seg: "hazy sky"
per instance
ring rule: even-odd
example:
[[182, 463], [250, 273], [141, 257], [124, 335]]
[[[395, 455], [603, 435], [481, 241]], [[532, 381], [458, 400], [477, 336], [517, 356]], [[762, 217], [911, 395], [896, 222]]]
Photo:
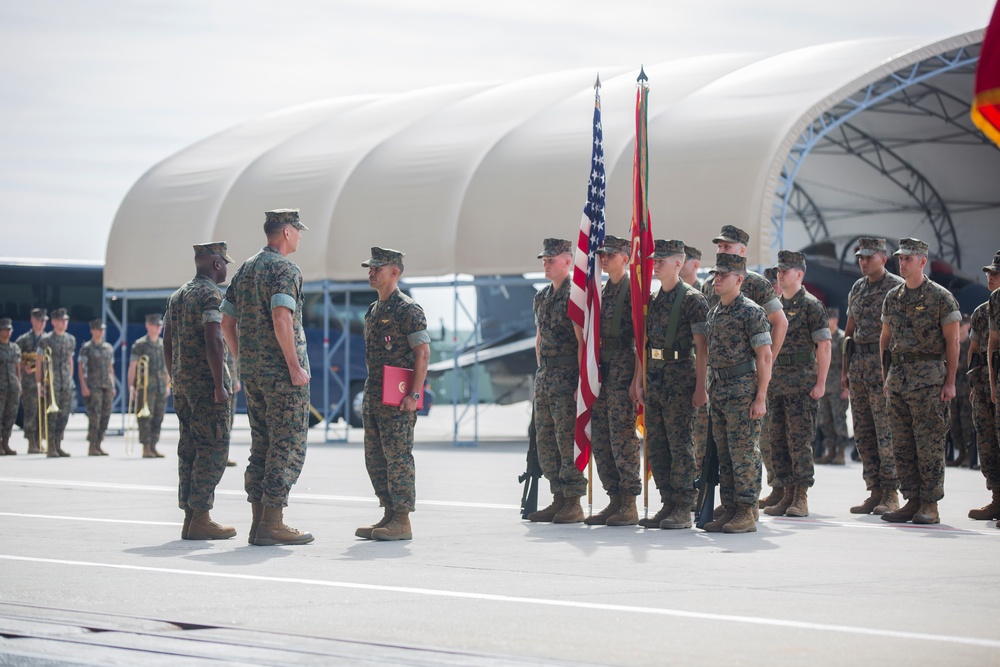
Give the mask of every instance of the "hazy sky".
[[4, 217], [0, 257], [103, 260], [107, 234], [119, 204], [133, 183], [153, 164], [200, 139], [252, 117], [305, 102], [358, 93], [403, 91], [449, 82], [514, 79], [564, 69], [661, 62], [684, 55], [741, 51], [772, 52], [843, 39], [892, 36], [941, 37], [986, 26], [994, 0], [842, 0], [831, 3], [784, 0], [675, 2], [671, 1], [517, 0], [490, 2], [431, 0], [0, 0], [0, 197]]

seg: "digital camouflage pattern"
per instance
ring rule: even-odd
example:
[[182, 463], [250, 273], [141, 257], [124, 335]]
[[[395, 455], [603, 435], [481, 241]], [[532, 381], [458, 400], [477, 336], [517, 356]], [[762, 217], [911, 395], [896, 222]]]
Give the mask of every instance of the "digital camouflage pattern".
[[[23, 411], [23, 428], [26, 438], [34, 449], [39, 443], [38, 428], [38, 398], [36, 384], [34, 364], [32, 363], [26, 369], [22, 368], [21, 375], [21, 400]], [[36, 356], [39, 343], [43, 334], [36, 335], [32, 329], [17, 337], [15, 343], [19, 348], [22, 355], [27, 354], [32, 357]]]
[[[587, 480], [575, 466], [574, 449], [576, 403], [574, 396], [579, 381], [578, 354], [578, 342], [568, 312], [571, 279], [567, 277], [556, 291], [550, 283], [535, 295], [533, 306], [539, 337], [539, 348], [543, 363], [536, 372], [534, 405], [537, 448], [539, 463], [553, 493], [571, 497], [580, 497], [586, 493]], [[566, 360], [569, 365], [544, 365], [546, 360], [557, 359]]]
[[[170, 295], [164, 319], [170, 328], [171, 344], [171, 365], [175, 412], [179, 422], [178, 457], [178, 504], [181, 509], [207, 512], [214, 506], [214, 491], [222, 477], [228, 458], [230, 439], [231, 416], [229, 403], [217, 404], [214, 398], [215, 381], [208, 360], [205, 328], [208, 323], [221, 324], [222, 316], [220, 309], [222, 296], [215, 282], [205, 276], [197, 276]], [[233, 391], [229, 370], [223, 363], [223, 385], [228, 392]]]
[[[58, 443], [62, 441], [63, 435], [74, 400], [75, 382], [73, 376], [73, 360], [76, 350], [76, 338], [68, 333], [57, 335], [51, 331], [42, 335], [37, 349], [38, 361], [40, 362], [45, 350], [50, 349], [52, 355], [53, 381], [56, 405], [60, 408], [58, 412], [46, 414], [49, 440]], [[44, 391], [51, 391], [47, 385]]]
[[980, 365], [969, 373], [972, 401], [972, 416], [975, 429], [980, 468], [990, 490], [1000, 490], [1000, 446], [998, 446], [998, 435], [996, 417], [996, 409], [991, 399], [986, 355], [988, 348], [989, 332], [988, 301], [976, 308], [971, 318], [970, 340], [980, 344]]
[[883, 304], [882, 321], [889, 326], [892, 336], [889, 349], [895, 354], [941, 354], [941, 360], [910, 361], [892, 364], [887, 379], [889, 420], [901, 492], [906, 499], [918, 498], [922, 501], [935, 502], [943, 498], [945, 443], [950, 420], [948, 403], [940, 402], [940, 390], [946, 380], [945, 343], [942, 326], [961, 319], [958, 303], [948, 290], [925, 277], [922, 285], [914, 291], [903, 284], [889, 291]]
[[[413, 348], [430, 342], [424, 310], [412, 299], [397, 289], [384, 301], [378, 300], [371, 304], [365, 316], [364, 328], [368, 377], [365, 383], [363, 403], [363, 417], [366, 467], [374, 490], [382, 506], [400, 512], [411, 512], [415, 510], [415, 467], [412, 452], [416, 413], [401, 411], [398, 406], [384, 405], [381, 400], [385, 365], [414, 369], [416, 358]], [[423, 387], [410, 387], [407, 393], [422, 392]], [[377, 249], [372, 248], [373, 258]]]
[[[899, 487], [884, 389], [880, 355], [878, 349], [882, 327], [881, 318], [883, 302], [889, 291], [903, 284], [902, 278], [885, 270], [880, 279], [872, 283], [864, 275], [854, 283], [848, 297], [848, 316], [854, 319], [855, 327], [853, 335], [854, 351], [848, 363], [848, 377], [855, 444], [862, 461], [862, 473], [867, 489], [895, 490]], [[875, 253], [874, 249], [862, 247], [858, 254]], [[871, 350], [861, 350], [860, 345], [871, 346]], [[869, 245], [877, 245], [877, 239], [871, 239]]]
[[150, 411], [150, 417], [137, 419], [140, 443], [144, 445], [154, 445], [158, 443], [167, 400], [168, 386], [168, 378], [164, 356], [163, 340], [160, 336], [154, 341], [147, 335], [141, 337], [133, 344], [130, 355], [130, 362], [137, 362], [143, 354], [148, 357], [148, 385], [145, 393], [141, 388], [144, 381], [143, 375], [138, 368], [135, 376], [136, 392], [136, 411], [141, 410], [146, 403]]
[[974, 443], [975, 435], [970, 398], [971, 394], [971, 388], [968, 375], [968, 356], [971, 340], [967, 338], [966, 342], [960, 342], [959, 355], [956, 376], [956, 395], [950, 406], [951, 419], [949, 428], [955, 449], [964, 452], [966, 447]]
[[989, 329], [992, 331], [1000, 331], [1000, 289], [991, 293], [988, 303], [988, 319]]
[[847, 416], [848, 400], [841, 398], [841, 371], [844, 359], [843, 355], [844, 335], [843, 329], [838, 329], [832, 333], [831, 346], [831, 360], [824, 395], [819, 402], [817, 418], [817, 428], [821, 441], [829, 448], [838, 442], [842, 442], [848, 439]]
[[[775, 361], [768, 390], [767, 408], [770, 413], [770, 446], [776, 486], [812, 486], [814, 482], [813, 442], [818, 402], [809, 395], [816, 383], [818, 371], [815, 350], [818, 342], [832, 339], [825, 307], [802, 287], [789, 299], [779, 297], [789, 324], [779, 357]], [[787, 253], [782, 257], [788, 262], [796, 262], [798, 253]], [[794, 360], [794, 355], [811, 355], [808, 361]], [[782, 266], [793, 266], [785, 262]]]
[[[681, 506], [691, 505], [695, 498], [694, 480], [698, 475], [700, 459], [696, 459], [692, 434], [694, 409], [691, 403], [697, 381], [694, 358], [690, 356], [676, 362], [662, 364], [656, 360], [650, 360], [647, 353], [647, 378], [645, 400], [645, 422], [648, 458], [652, 476], [664, 504], [671, 503]], [[662, 288], [650, 299], [646, 322], [646, 340], [648, 349], [664, 349], [673, 305], [680, 297], [680, 316], [672, 349], [686, 352], [694, 347], [694, 335], [705, 335], [708, 310], [707, 299], [699, 292], [679, 284], [666, 293]]]
[[[710, 384], [710, 417], [720, 459], [720, 494], [723, 504], [729, 506], [757, 504], [760, 495], [761, 458], [758, 446], [761, 419], [749, 419], [749, 409], [757, 391], [757, 376], [755, 371], [734, 378], [714, 379]], [[720, 302], [709, 310], [706, 328], [710, 366], [714, 369], [726, 368], [756, 359], [756, 347], [771, 344], [771, 326], [763, 309], [741, 293], [728, 307]]]
[[88, 387], [90, 395], [84, 398], [88, 417], [88, 442], [97, 446], [103, 441], [111, 414], [114, 395], [113, 380], [113, 347], [103, 340], [99, 346], [91, 339], [81, 347], [78, 362]]
[[18, 368], [20, 363], [21, 349], [15, 342], [0, 344], [0, 437], [5, 443], [9, 438], [13, 428], [21, 395], [21, 387]]
[[[609, 495], [627, 494], [636, 497], [642, 490], [640, 471], [640, 447], [635, 428], [637, 413], [636, 407], [628, 394], [635, 370], [635, 347], [630, 298], [630, 286], [627, 272], [617, 285], [609, 281], [603, 286], [600, 332], [601, 348], [601, 386], [599, 395], [591, 407], [591, 437], [594, 460], [603, 487]], [[619, 320], [619, 336], [613, 337], [613, 319], [620, 294], [625, 299]]]
[[[767, 279], [759, 273], [747, 270], [745, 279], [741, 287], [741, 293], [750, 300], [763, 308], [768, 315], [781, 309], [778, 293]], [[720, 302], [720, 297], [714, 292], [714, 274], [709, 276], [701, 286], [702, 293], [706, 296], [710, 309]]]
[[245, 394], [252, 441], [249, 461], [245, 474], [245, 486], [249, 502], [260, 502], [269, 507], [285, 507], [291, 486], [297, 481], [305, 459], [309, 408], [309, 386], [292, 386], [288, 369], [274, 333], [272, 308], [286, 306], [292, 313], [293, 334], [299, 363], [308, 373], [309, 367], [302, 318], [303, 295], [301, 270], [274, 248], [266, 245], [261, 251], [244, 262], [233, 277], [219, 310], [237, 320], [239, 350], [237, 358]]

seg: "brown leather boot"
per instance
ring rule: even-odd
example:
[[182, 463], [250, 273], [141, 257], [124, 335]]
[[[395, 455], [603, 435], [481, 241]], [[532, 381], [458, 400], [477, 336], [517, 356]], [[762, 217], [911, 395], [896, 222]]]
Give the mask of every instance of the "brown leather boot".
[[399, 511], [394, 511], [391, 519], [385, 526], [373, 529], [372, 534], [372, 538], [377, 541], [387, 541], [408, 540], [412, 539], [412, 531], [408, 516], [409, 512]]
[[807, 494], [808, 488], [804, 485], [796, 485], [794, 489], [792, 502], [786, 510], [785, 515], [791, 517], [807, 517], [809, 513], [808, 511]]
[[774, 505], [769, 506], [764, 508], [764, 513], [770, 516], [783, 516], [786, 512], [788, 508], [792, 503], [794, 497], [795, 487], [793, 486], [787, 486], [785, 487], [781, 487], [783, 491], [783, 495], [780, 501]]
[[375, 529], [384, 527], [388, 525], [392, 518], [394, 513], [391, 508], [385, 507], [383, 517], [376, 523], [372, 525], [357, 528], [355, 534], [358, 537], [365, 539], [372, 539], [372, 533]]
[[1000, 491], [993, 489], [993, 499], [989, 504], [978, 509], [969, 510], [968, 517], [975, 520], [985, 520], [1000, 519]]
[[555, 515], [552, 520], [553, 523], [562, 524], [583, 522], [584, 516], [580, 501], [580, 496], [566, 496], [562, 507]]
[[940, 524], [940, 519], [938, 509], [937, 502], [933, 501], [922, 501], [918, 512], [913, 516], [912, 521], [915, 524]]
[[899, 523], [910, 521], [920, 508], [920, 502], [918, 498], [914, 497], [907, 501], [905, 505], [895, 511], [886, 513], [881, 515], [881, 519], [888, 522]]
[[222, 526], [211, 519], [209, 511], [192, 511], [187, 535], [184, 539], [191, 540], [205, 540], [226, 539], [234, 537], [237, 533], [233, 527]]
[[248, 544], [253, 545], [255, 540], [259, 524], [263, 514], [263, 503], [258, 501], [251, 503], [252, 509], [252, 520], [250, 530], [248, 537]]
[[756, 522], [753, 517], [751, 505], [745, 504], [740, 504], [731, 520], [722, 526], [722, 532], [734, 534], [756, 532]]
[[605, 525], [608, 518], [614, 515], [621, 506], [622, 500], [622, 496], [618, 494], [609, 494], [610, 502], [608, 506], [598, 513], [588, 517], [583, 521], [587, 525]]
[[618, 510], [610, 517], [606, 521], [606, 526], [633, 526], [638, 524], [638, 515], [635, 496], [623, 494], [620, 497], [621, 502]]
[[723, 515], [704, 525], [703, 529], [707, 532], [721, 532], [724, 526], [735, 517], [737, 510], [737, 506], [730, 507], [724, 506]]
[[297, 530], [284, 524], [283, 519], [283, 508], [264, 506], [255, 537], [254, 545], [261, 546], [286, 545], [300, 545], [312, 542], [314, 538], [310, 533]]
[[674, 509], [674, 505], [671, 501], [667, 501], [663, 505], [660, 510], [656, 512], [653, 516], [638, 520], [638, 526], [646, 528], [658, 528], [661, 522], [669, 516], [671, 515]]
[[675, 509], [659, 523], [659, 528], [664, 529], [681, 529], [690, 528], [693, 526], [691, 513], [685, 504], [675, 506]]
[[894, 489], [883, 489], [882, 493], [883, 495], [882, 499], [878, 505], [873, 509], [872, 513], [875, 515], [882, 515], [891, 512], [896, 512], [899, 508], [899, 500], [897, 491]]
[[775, 505], [782, 499], [784, 492], [782, 487], [772, 487], [768, 496], [759, 500], [758, 504], [758, 508], [761, 509]]
[[855, 514], [869, 514], [881, 503], [883, 496], [883, 491], [877, 487], [870, 490], [870, 496], [859, 505], [850, 508], [850, 513]]
[[565, 502], [564, 496], [560, 493], [553, 494], [553, 499], [549, 506], [528, 515], [528, 520], [532, 522], [552, 522], [554, 517], [562, 508]]
[[151, 445], [143, 444], [143, 449], [142, 458], [156, 458], [156, 455], [153, 453]]
[[88, 449], [88, 456], [101, 456], [100, 450], [97, 445], [91, 442]]
[[16, 451], [10, 448], [9, 443], [9, 436], [8, 438], [4, 438], [0, 444], [0, 449], [2, 449], [2, 454], [5, 455], [11, 455], [9, 456], [17, 455]]

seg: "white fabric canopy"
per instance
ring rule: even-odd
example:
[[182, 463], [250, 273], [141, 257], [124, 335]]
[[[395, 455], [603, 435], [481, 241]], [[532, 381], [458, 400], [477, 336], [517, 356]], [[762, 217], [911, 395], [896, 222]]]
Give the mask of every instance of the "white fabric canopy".
[[[253, 254], [264, 244], [264, 210], [297, 207], [310, 230], [294, 256], [307, 281], [363, 279], [370, 245], [405, 250], [408, 277], [461, 273], [477, 275], [539, 271], [537, 256], [543, 237], [576, 238], [589, 170], [595, 70], [564, 71], [507, 83], [483, 82], [424, 89], [404, 94], [356, 96], [304, 105], [258, 118], [205, 139], [152, 167], [130, 190], [116, 215], [107, 246], [104, 282], [109, 289], [163, 289], [183, 284], [192, 274], [192, 244], [225, 240], [237, 262]], [[828, 44], [768, 57], [734, 54], [688, 58], [649, 66], [649, 199], [654, 237], [679, 238], [706, 251], [706, 264], [712, 263], [712, 239], [723, 224], [735, 224], [751, 233], [750, 263], [771, 261], [772, 205], [777, 181], [791, 146], [812, 120], [864, 86], [904, 67], [982, 39], [982, 30], [928, 44], [914, 39], [875, 39]], [[626, 237], [630, 224], [636, 70], [610, 67], [601, 70], [609, 232]], [[980, 188], [996, 190], [995, 179], [979, 177]], [[815, 171], [810, 177], [822, 180], [829, 176]]]

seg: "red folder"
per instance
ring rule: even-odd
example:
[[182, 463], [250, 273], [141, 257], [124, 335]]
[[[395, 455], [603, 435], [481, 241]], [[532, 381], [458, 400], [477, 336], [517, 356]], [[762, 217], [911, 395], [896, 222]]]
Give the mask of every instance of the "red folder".
[[[411, 393], [410, 389], [413, 380], [414, 370], [386, 365], [383, 369], [383, 384], [382, 403], [388, 405], [400, 406], [404, 397]], [[422, 409], [424, 401], [422, 387], [414, 388], [420, 395], [417, 404], [417, 410]]]

